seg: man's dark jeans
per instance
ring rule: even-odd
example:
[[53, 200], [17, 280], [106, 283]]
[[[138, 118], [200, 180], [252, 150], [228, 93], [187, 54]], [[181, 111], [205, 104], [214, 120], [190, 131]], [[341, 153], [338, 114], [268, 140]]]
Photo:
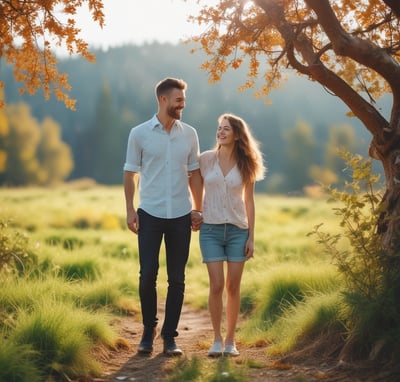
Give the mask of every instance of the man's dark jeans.
[[191, 235], [191, 216], [188, 214], [182, 217], [170, 219], [158, 218], [150, 215], [141, 209], [138, 209], [139, 223], [138, 241], [139, 247], [140, 272], [139, 283], [139, 292], [141, 304], [143, 323], [145, 327], [151, 328], [156, 326], [158, 321], [157, 314], [157, 278], [159, 266], [159, 254], [162, 240], [164, 237], [168, 282], [168, 286], [165, 311], [165, 317], [161, 333], [162, 337], [171, 338], [178, 336], [177, 328], [180, 317], [183, 302], [185, 287], [185, 269], [189, 254], [189, 250]]

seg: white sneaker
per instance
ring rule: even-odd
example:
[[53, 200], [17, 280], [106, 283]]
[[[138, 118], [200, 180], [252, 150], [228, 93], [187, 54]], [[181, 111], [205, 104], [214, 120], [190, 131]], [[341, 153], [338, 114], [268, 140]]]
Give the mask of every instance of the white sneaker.
[[214, 342], [211, 348], [209, 349], [208, 354], [209, 357], [218, 357], [222, 355], [222, 343], [220, 342]]
[[223, 353], [224, 356], [231, 356], [236, 357], [234, 356], [239, 356], [240, 354], [235, 345], [225, 345], [225, 347]]

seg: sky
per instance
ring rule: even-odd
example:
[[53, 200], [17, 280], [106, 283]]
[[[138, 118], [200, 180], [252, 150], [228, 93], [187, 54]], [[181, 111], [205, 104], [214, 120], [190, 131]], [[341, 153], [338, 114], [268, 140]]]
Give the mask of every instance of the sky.
[[[156, 41], [162, 43], [167, 42], [176, 43], [195, 34], [200, 32], [205, 26], [200, 27], [196, 24], [187, 21], [189, 13], [195, 14], [199, 7], [196, 0], [103, 0], [105, 17], [105, 25], [102, 29], [95, 23], [91, 20], [89, 12], [85, 9], [80, 12], [77, 20], [78, 25], [81, 29], [80, 37], [84, 39], [89, 44], [91, 49], [96, 48], [105, 48], [124, 45], [130, 43], [136, 44], [149, 43]], [[209, 4], [215, 3], [215, 0], [204, 1]]]

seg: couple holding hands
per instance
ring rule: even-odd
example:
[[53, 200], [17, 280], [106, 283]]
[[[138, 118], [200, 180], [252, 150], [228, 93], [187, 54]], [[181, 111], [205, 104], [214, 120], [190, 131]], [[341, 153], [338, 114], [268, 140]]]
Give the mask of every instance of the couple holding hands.
[[[249, 128], [244, 120], [232, 114], [224, 114], [219, 117], [214, 148], [200, 154], [197, 130], [180, 120], [185, 106], [187, 85], [182, 79], [166, 78], [157, 84], [155, 90], [159, 111], [149, 120], [133, 128], [129, 134], [124, 172], [124, 188], [128, 228], [137, 235], [140, 267], [139, 292], [144, 330], [138, 349], [139, 353], [148, 354], [152, 352], [157, 323], [157, 279], [161, 244], [164, 239], [168, 282], [164, 320], [161, 330], [164, 354], [172, 356], [184, 354], [175, 341], [184, 298], [185, 284], [185, 269], [188, 258], [192, 230], [198, 231], [202, 258], [207, 267], [209, 278], [209, 295], [208, 304], [214, 335], [213, 343], [207, 355], [216, 357], [222, 355], [235, 356], [239, 355], [235, 342], [235, 331], [240, 308], [240, 286], [245, 261], [253, 257], [255, 216], [254, 193], [255, 182], [263, 178], [265, 169], [258, 143], [253, 137]], [[226, 334], [222, 337], [223, 291], [226, 286]], [[139, 204], [136, 210], [134, 203], [136, 188], [139, 183]], [[227, 272], [225, 280], [224, 267], [227, 262]]]

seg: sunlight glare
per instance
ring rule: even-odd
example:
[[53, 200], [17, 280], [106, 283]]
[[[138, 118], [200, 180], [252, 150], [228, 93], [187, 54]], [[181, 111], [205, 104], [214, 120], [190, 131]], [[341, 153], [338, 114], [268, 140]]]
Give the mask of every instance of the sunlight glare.
[[79, 13], [77, 25], [82, 29], [80, 36], [89, 43], [91, 48], [105, 48], [130, 44], [142, 44], [157, 41], [161, 43], [177, 43], [190, 37], [202, 31], [204, 27], [200, 27], [188, 21], [189, 15], [196, 15], [202, 5], [215, 5], [219, 0], [147, 0], [137, 1], [115, 0], [104, 0], [105, 25], [102, 29], [92, 21], [88, 12], [85, 8]]

